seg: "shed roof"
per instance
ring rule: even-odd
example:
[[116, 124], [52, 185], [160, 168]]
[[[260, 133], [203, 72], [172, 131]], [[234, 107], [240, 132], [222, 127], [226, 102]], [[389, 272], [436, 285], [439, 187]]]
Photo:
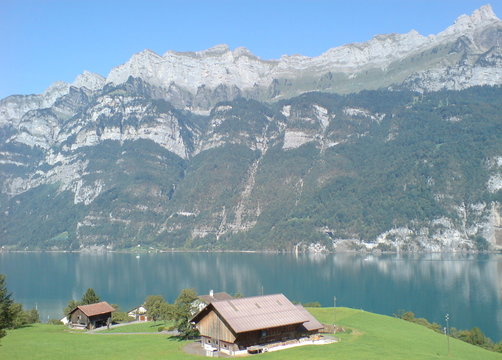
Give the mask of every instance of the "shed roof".
[[97, 303], [86, 305], [80, 305], [71, 312], [73, 313], [76, 309], [80, 309], [85, 315], [89, 317], [103, 314], [115, 311], [115, 308], [114, 308], [109, 304], [105, 301]]
[[212, 302], [202, 311], [193, 318], [193, 321], [197, 322], [204, 317], [207, 312], [214, 308], [215, 310], [236, 334], [250, 331], [303, 323], [308, 322], [310, 318], [289, 301], [283, 294], [270, 295], [251, 297]]
[[299, 312], [300, 311], [306, 316], [310, 319], [307, 322], [303, 323], [303, 325], [307, 331], [319, 330], [323, 328], [324, 326], [311, 314], [301, 305], [299, 304], [295, 306], [298, 308]]
[[217, 293], [213, 293], [213, 295], [207, 294], [209, 295], [203, 295], [199, 296], [199, 300], [200, 298], [204, 303], [208, 304], [213, 302], [215, 301], [230, 300], [234, 298], [229, 294], [225, 292], [219, 292]]

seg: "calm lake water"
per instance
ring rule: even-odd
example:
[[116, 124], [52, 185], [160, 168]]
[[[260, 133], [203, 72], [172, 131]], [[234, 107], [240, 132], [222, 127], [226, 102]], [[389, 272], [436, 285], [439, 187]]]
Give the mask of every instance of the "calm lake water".
[[292, 300], [302, 302], [318, 301], [324, 306], [333, 306], [333, 297], [336, 296], [336, 305], [362, 309], [373, 312], [390, 315], [399, 310], [413, 311], [416, 315], [444, 325], [444, 315], [450, 313], [450, 326], [461, 328], [480, 327], [486, 335], [496, 341], [502, 340], [502, 255], [442, 255], [438, 254], [416, 255], [390, 255], [374, 256], [343, 254], [315, 255], [224, 253], [177, 253], [143, 254], [138, 258], [133, 254], [105, 253], [101, 254], [54, 253], [0, 253], [0, 273], [6, 274], [8, 287], [17, 302], [21, 302], [25, 308], [37, 307], [43, 320], [62, 317], [62, 311], [70, 298], [79, 299], [88, 287], [92, 287], [103, 300], [120, 305], [122, 310], [128, 310], [142, 303], [147, 295], [160, 294], [172, 303], [182, 288], [195, 288], [200, 295], [212, 289], [232, 294], [239, 292], [247, 296], [273, 293], [283, 293]]

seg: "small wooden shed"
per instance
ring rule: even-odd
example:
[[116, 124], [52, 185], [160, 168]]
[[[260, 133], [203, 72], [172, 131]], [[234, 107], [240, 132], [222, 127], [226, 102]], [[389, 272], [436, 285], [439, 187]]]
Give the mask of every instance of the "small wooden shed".
[[111, 318], [112, 314], [115, 310], [112, 306], [105, 301], [97, 303], [86, 305], [81, 305], [72, 310], [68, 316], [70, 325], [74, 327], [81, 327], [89, 329], [93, 329], [98, 327], [105, 326], [111, 323]]
[[283, 294], [252, 297], [211, 302], [192, 319], [192, 323], [196, 326], [200, 333], [202, 346], [206, 348], [213, 348], [230, 353], [248, 348], [253, 346], [296, 339], [318, 332], [323, 326], [302, 307], [293, 305]]

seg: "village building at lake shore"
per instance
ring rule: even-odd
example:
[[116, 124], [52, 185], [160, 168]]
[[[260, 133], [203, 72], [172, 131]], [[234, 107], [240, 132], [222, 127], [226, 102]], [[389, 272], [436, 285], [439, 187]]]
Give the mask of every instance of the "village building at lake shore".
[[231, 295], [226, 292], [214, 292], [214, 290], [210, 290], [208, 294], [204, 295], [200, 295], [193, 305], [197, 308], [197, 311], [201, 311], [209, 304], [216, 301], [230, 300], [234, 298]]
[[144, 305], [141, 305], [131, 310], [127, 311], [128, 317], [132, 318], [136, 321], [151, 321], [152, 319], [148, 316], [148, 312]]

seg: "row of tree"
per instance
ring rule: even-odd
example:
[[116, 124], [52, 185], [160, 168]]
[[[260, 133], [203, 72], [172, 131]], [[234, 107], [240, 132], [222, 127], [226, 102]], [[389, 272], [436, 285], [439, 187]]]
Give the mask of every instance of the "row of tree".
[[6, 336], [6, 329], [15, 329], [30, 324], [40, 322], [38, 311], [36, 309], [24, 310], [21, 304], [14, 302], [12, 294], [8, 292], [6, 285], [6, 276], [0, 273], [0, 338]]
[[[459, 330], [455, 328], [447, 329], [449, 336], [477, 346], [479, 346], [489, 350], [502, 353], [502, 341], [495, 343], [489, 338], [483, 334], [483, 332], [479, 328], [475, 327], [470, 330]], [[394, 315], [404, 320], [424, 326], [439, 333], [443, 333], [444, 329], [438, 324], [434, 322], [430, 322], [424, 318], [417, 318], [413, 312], [402, 312], [402, 311]]]
[[183, 289], [173, 304], [169, 304], [161, 295], [150, 295], [145, 300], [144, 306], [147, 310], [147, 315], [155, 321], [157, 320], [170, 321], [174, 323], [173, 328], [177, 329], [181, 338], [191, 338], [198, 335], [198, 331], [190, 324], [190, 320], [198, 310], [196, 306], [196, 303], [198, 299], [197, 293], [192, 289]]

